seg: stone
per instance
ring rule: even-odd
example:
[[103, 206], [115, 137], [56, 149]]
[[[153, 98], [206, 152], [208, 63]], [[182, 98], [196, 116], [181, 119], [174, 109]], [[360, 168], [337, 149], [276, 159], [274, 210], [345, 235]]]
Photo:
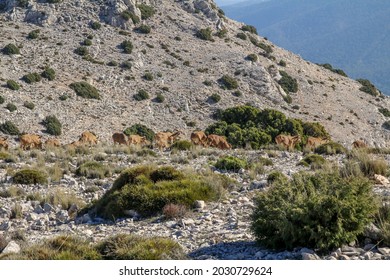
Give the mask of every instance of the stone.
[[10, 241], [7, 246], [3, 249], [2, 253], [4, 254], [11, 253], [16, 253], [16, 254], [20, 252], [21, 249], [19, 245], [14, 241]]
[[36, 212], [32, 212], [28, 214], [26, 218], [27, 221], [35, 221], [39, 219], [39, 214], [35, 213]]
[[390, 248], [386, 247], [380, 247], [382, 248], [377, 248], [380, 254], [381, 253], [383, 255], [390, 255]]
[[5, 221], [1, 223], [0, 226], [0, 230], [3, 231], [7, 231], [11, 228], [12, 224], [12, 222], [10, 221]]
[[381, 236], [381, 231], [375, 224], [371, 223], [364, 229], [364, 235], [372, 240], [376, 240], [374, 241], [380, 240]]
[[250, 185], [250, 188], [251, 190], [256, 189], [263, 189], [267, 187], [268, 185], [268, 184], [267, 180], [262, 180], [260, 181], [252, 181]]
[[197, 209], [204, 209], [206, 204], [205, 203], [203, 200], [196, 200], [194, 203], [194, 207]]
[[66, 210], [62, 210], [56, 213], [56, 218], [57, 222], [62, 223], [66, 223], [68, 221], [69, 217], [68, 212]]
[[389, 180], [385, 177], [381, 175], [377, 174], [375, 174], [374, 177], [375, 183], [377, 184], [386, 186], [390, 184]]
[[305, 253], [301, 253], [302, 259], [303, 260], [320, 260], [320, 257], [316, 254]]
[[34, 212], [38, 214], [44, 213], [44, 209], [40, 206], [42, 205], [36, 205], [34, 209]]
[[43, 207], [43, 210], [47, 213], [52, 213], [50, 212], [54, 211], [54, 207], [50, 204], [49, 203], [45, 203]]
[[350, 260], [350, 257], [346, 255], [342, 254], [344, 255], [340, 255], [339, 259], [342, 260]]

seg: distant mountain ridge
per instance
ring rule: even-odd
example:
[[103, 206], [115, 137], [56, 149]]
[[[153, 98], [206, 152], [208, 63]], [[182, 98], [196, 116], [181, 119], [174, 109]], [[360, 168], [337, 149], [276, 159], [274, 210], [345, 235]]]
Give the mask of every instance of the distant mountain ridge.
[[354, 1], [344, 0], [270, 0], [262, 2], [252, 0], [222, 7], [226, 14], [233, 19], [256, 26], [261, 36], [265, 36], [282, 47], [299, 54], [305, 59], [318, 63], [330, 63], [336, 68], [342, 68], [351, 78], [365, 78], [370, 80], [386, 94], [390, 95], [390, 84], [387, 77], [390, 72], [390, 15], [390, 2], [379, 0], [358, 0]]

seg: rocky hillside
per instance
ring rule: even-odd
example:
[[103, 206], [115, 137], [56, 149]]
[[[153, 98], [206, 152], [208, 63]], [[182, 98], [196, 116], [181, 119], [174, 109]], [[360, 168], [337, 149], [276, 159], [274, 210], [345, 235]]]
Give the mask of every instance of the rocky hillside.
[[[46, 116], [55, 115], [62, 124], [61, 142], [66, 143], [75, 140], [84, 129], [94, 131], [102, 141], [110, 142], [112, 133], [141, 122], [156, 131], [182, 129], [188, 133], [195, 129], [203, 129], [213, 121], [212, 116], [216, 110], [248, 103], [260, 108], [274, 108], [283, 112], [289, 117], [322, 123], [329, 131], [332, 137], [348, 147], [355, 139], [364, 139], [368, 144], [384, 147], [390, 134], [383, 126], [387, 118], [377, 110], [390, 107], [388, 98], [377, 92], [372, 96], [360, 90], [361, 84], [303, 59], [292, 53], [276, 46], [250, 28], [243, 28], [245, 24], [233, 21], [225, 17], [212, 0], [101, 0], [97, 1], [77, 0], [62, 1], [54, 0], [37, 1], [31, 0], [0, 0], [0, 74], [1, 82], [0, 95], [5, 100], [0, 107], [1, 122], [10, 121], [16, 124], [20, 131], [45, 135], [42, 122]], [[83, 80], [99, 90], [95, 98], [87, 98], [77, 95], [70, 85]], [[287, 91], [280, 86], [280, 81], [286, 72], [290, 82], [296, 80], [298, 88]], [[53, 75], [39, 75], [47, 68], [54, 70]], [[26, 74], [39, 73], [32, 79]], [[11, 52], [9, 43], [17, 47]], [[134, 98], [141, 91], [141, 98]]]

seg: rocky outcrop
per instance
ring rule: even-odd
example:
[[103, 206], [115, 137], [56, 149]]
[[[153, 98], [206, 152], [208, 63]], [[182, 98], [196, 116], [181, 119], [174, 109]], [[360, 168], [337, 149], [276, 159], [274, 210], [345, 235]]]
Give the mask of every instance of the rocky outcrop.
[[134, 24], [132, 20], [123, 16], [123, 12], [127, 11], [133, 14], [140, 19], [141, 18], [141, 14], [140, 10], [136, 7], [137, 1], [135, 0], [106, 0], [106, 5], [102, 6], [99, 16], [100, 16], [101, 20], [113, 26], [122, 28], [123, 29], [128, 29], [133, 28]]
[[182, 7], [188, 12], [196, 14], [197, 13], [201, 13], [209, 20], [213, 22], [217, 22], [222, 20], [219, 14], [218, 9], [213, 0], [182, 0]]

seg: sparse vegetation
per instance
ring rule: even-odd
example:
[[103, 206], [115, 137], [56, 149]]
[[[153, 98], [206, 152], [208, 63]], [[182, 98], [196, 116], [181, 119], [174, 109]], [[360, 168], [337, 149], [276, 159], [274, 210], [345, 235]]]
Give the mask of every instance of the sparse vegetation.
[[324, 67], [324, 68], [329, 70], [335, 73], [345, 77], [348, 77], [346, 73], [343, 70], [339, 69], [334, 69], [332, 65], [328, 63], [324, 63], [326, 64], [317, 64], [320, 66]]
[[127, 10], [126, 10], [121, 13], [122, 18], [126, 20], [127, 21], [131, 19], [133, 23], [134, 24], [138, 24], [140, 22], [140, 18], [134, 14], [134, 13]]
[[321, 155], [315, 154], [311, 154], [306, 156], [298, 163], [305, 166], [309, 166], [313, 169], [320, 169], [326, 162], [326, 161]]
[[100, 22], [96, 21], [94, 21], [90, 23], [90, 27], [94, 30], [98, 30], [101, 29], [101, 25], [102, 26]]
[[258, 35], [257, 30], [254, 26], [249, 25], [245, 25], [242, 27], [241, 28], [242, 31], [246, 31], [256, 35]]
[[370, 182], [363, 178], [342, 178], [338, 172], [331, 173], [318, 173], [314, 175], [302, 174], [295, 174], [292, 181], [280, 180], [275, 181], [269, 191], [260, 193], [255, 201], [256, 207], [252, 217], [252, 230], [259, 244], [274, 249], [290, 249], [301, 246], [324, 250], [331, 250], [354, 240], [363, 232], [364, 228], [372, 219], [377, 210], [377, 205]]
[[178, 140], [180, 141], [176, 141], [171, 147], [172, 150], [176, 150], [183, 151], [190, 150], [193, 146], [192, 142], [191, 142], [187, 140]]
[[55, 70], [49, 67], [46, 67], [42, 73], [41, 74], [42, 77], [48, 79], [50, 81], [54, 80], [56, 75]]
[[151, 27], [147, 25], [143, 24], [141, 25], [135, 29], [138, 33], [145, 34], [149, 34], [151, 31]]
[[35, 107], [34, 103], [26, 101], [27, 102], [24, 102], [23, 106], [31, 110], [33, 110]]
[[16, 105], [12, 103], [8, 103], [6, 106], [6, 110], [7, 109], [11, 112], [13, 112], [17, 110], [17, 109]]
[[283, 71], [279, 71], [282, 77], [278, 82], [285, 92], [288, 93], [292, 92], [294, 93], [298, 91], [298, 84], [296, 79], [291, 77], [287, 72]]
[[242, 40], [247, 40], [247, 35], [245, 33], [241, 32], [237, 33], [236, 37]]
[[155, 13], [156, 12], [154, 8], [151, 6], [144, 4], [140, 4], [136, 6], [141, 10], [141, 19], [144, 20], [145, 20], [153, 16]]
[[123, 41], [120, 45], [120, 46], [123, 50], [123, 52], [127, 54], [131, 54], [133, 49], [133, 43], [128, 40]]
[[136, 101], [140, 101], [145, 100], [150, 98], [150, 97], [147, 91], [142, 89], [140, 90], [139, 90], [137, 94], [133, 95], [133, 97]]
[[155, 135], [154, 131], [144, 125], [140, 124], [135, 124], [130, 127], [126, 128], [123, 132], [124, 134], [128, 136], [131, 135], [138, 135], [146, 137], [147, 140], [149, 141], [153, 141]]
[[101, 179], [105, 177], [107, 177], [111, 175], [111, 173], [110, 169], [101, 163], [100, 162], [92, 161], [87, 161], [79, 166], [76, 170], [76, 175], [85, 177], [91, 179], [97, 178]]
[[100, 99], [100, 96], [98, 90], [94, 87], [86, 82], [82, 81], [80, 82], [75, 82], [69, 85], [69, 87], [75, 91], [77, 95], [83, 98], [90, 99]]
[[224, 89], [233, 90], [231, 89], [236, 89], [238, 88], [238, 84], [237, 80], [232, 77], [228, 75], [223, 75], [219, 80], [219, 81], [221, 85]]
[[321, 154], [325, 154], [329, 155], [346, 153], [346, 149], [341, 144], [334, 142], [331, 141], [320, 146], [315, 149], [315, 153]]
[[0, 131], [4, 133], [4, 134], [13, 135], [19, 135], [20, 133], [19, 129], [18, 128], [13, 122], [9, 121], [6, 121], [0, 125]]
[[35, 72], [31, 73], [24, 75], [22, 79], [27, 83], [30, 84], [35, 83], [41, 81], [41, 75]]
[[20, 49], [15, 45], [11, 43], [9, 44], [7, 44], [2, 50], [3, 53], [7, 55], [21, 54], [20, 53]]
[[213, 94], [209, 97], [210, 101], [214, 103], [218, 103], [221, 99], [221, 96], [218, 94], [215, 93]]
[[39, 37], [40, 31], [41, 30], [38, 29], [34, 30], [28, 33], [27, 38], [31, 40], [33, 39], [37, 39]]
[[79, 55], [81, 56], [85, 56], [89, 54], [88, 48], [85, 46], [81, 46], [77, 48], [76, 48], [74, 52]]
[[381, 113], [386, 117], [390, 117], [390, 110], [389, 110], [386, 108], [380, 108], [378, 109], [380, 113]]
[[159, 103], [163, 103], [165, 101], [165, 97], [160, 93], [158, 93], [155, 99], [155, 102]]
[[257, 62], [258, 60], [258, 56], [255, 54], [250, 54], [246, 57], [246, 61], [247, 60], [254, 62]]
[[359, 90], [369, 94], [373, 96], [378, 96], [379, 94], [378, 90], [376, 88], [369, 80], [365, 79], [357, 79], [357, 81], [362, 85]]
[[242, 169], [246, 168], [248, 163], [247, 162], [246, 160], [231, 156], [225, 156], [221, 158], [216, 162], [215, 167], [221, 170], [225, 170], [230, 171], [237, 172], [241, 169]]
[[196, 34], [197, 37], [203, 40], [210, 41], [214, 41], [214, 39], [212, 37], [212, 31], [210, 27], [206, 27], [208, 28], [198, 30]]

